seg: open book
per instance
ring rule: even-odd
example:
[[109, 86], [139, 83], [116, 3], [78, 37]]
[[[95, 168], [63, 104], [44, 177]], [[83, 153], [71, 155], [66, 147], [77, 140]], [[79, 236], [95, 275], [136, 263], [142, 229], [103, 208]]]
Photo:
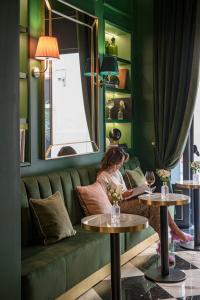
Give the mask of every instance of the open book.
[[[140, 186], [142, 187], [138, 187], [134, 188], [132, 192], [129, 196], [125, 197], [124, 196], [124, 200], [128, 200], [133, 198], [137, 198], [136, 197], [145, 193], [150, 193], [147, 189], [147, 187], [145, 186]], [[151, 190], [151, 192], [155, 191], [156, 187], [153, 187]]]

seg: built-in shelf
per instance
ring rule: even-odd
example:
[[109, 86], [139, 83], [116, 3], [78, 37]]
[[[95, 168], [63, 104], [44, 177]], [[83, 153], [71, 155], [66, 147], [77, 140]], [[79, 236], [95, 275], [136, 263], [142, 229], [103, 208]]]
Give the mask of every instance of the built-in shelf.
[[112, 119], [110, 120], [106, 119], [106, 123], [131, 123], [131, 120], [123, 119], [124, 120]]
[[19, 72], [19, 78], [22, 79], [27, 79], [27, 73], [23, 72]]
[[20, 33], [27, 33], [28, 31], [27, 27], [20, 25], [19, 24], [19, 29]]
[[[104, 111], [105, 133], [105, 137], [109, 140], [110, 131], [114, 129], [119, 129], [121, 133], [121, 137], [119, 141], [118, 140], [119, 144], [127, 146], [128, 151], [132, 151], [133, 143], [133, 113], [132, 109], [133, 103], [131, 77], [132, 72], [131, 63], [132, 65], [131, 46], [132, 42], [131, 41], [131, 32], [127, 31], [119, 26], [106, 21], [105, 24], [105, 52], [107, 56], [110, 53], [116, 53], [117, 60], [119, 68], [119, 76], [118, 74], [119, 83], [115, 85], [111, 83], [117, 82], [117, 80], [110, 78], [110, 84], [105, 85], [104, 90], [105, 93], [104, 98], [105, 109]], [[112, 43], [114, 38], [114, 43], [116, 47], [114, 52], [110, 51], [109, 47]], [[114, 100], [114, 105], [110, 110], [108, 104], [110, 100]], [[119, 113], [123, 116], [122, 120], [118, 120]], [[112, 119], [107, 119], [109, 115]]]
[[106, 91], [116, 93], [128, 94], [131, 95], [131, 91], [127, 89], [120, 89], [113, 87], [109, 87], [105, 86], [106, 90]]

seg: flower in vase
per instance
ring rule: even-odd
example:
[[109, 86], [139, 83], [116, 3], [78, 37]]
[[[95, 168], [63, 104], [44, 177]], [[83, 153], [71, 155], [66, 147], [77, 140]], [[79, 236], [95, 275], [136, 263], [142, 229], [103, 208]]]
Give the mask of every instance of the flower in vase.
[[169, 178], [171, 174], [170, 171], [163, 169], [158, 169], [157, 168], [156, 173], [159, 177], [162, 182], [166, 182], [169, 181]]
[[115, 203], [113, 202], [118, 202], [122, 200], [122, 186], [118, 185], [120, 186], [116, 186], [109, 183], [108, 185], [107, 183], [107, 194], [108, 196], [111, 201], [111, 202]]
[[200, 161], [193, 161], [193, 163], [192, 161], [190, 165], [193, 172], [194, 173], [198, 173], [200, 170]]

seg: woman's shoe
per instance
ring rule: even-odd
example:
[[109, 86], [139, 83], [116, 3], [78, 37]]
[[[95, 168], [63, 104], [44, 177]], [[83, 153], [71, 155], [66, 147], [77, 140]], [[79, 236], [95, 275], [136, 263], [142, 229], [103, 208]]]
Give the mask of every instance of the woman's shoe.
[[170, 254], [168, 258], [169, 264], [170, 265], [174, 265], [175, 263], [175, 256], [171, 255]]
[[179, 241], [183, 242], [187, 242], [185, 243], [193, 241], [194, 237], [192, 235], [184, 233], [185, 240], [181, 240], [181, 238], [177, 236], [174, 232], [171, 232], [171, 236], [174, 241], [178, 241], [179, 243]]

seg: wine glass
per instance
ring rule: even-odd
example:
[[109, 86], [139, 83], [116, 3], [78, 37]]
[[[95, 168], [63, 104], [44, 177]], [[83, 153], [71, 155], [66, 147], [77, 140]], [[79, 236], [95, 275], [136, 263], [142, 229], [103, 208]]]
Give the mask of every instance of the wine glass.
[[153, 171], [146, 171], [145, 176], [146, 181], [148, 186], [148, 193], [151, 194], [152, 194], [152, 190], [151, 187], [155, 182], [155, 176]]
[[111, 120], [111, 110], [114, 106], [114, 99], [110, 98], [112, 99], [108, 99], [106, 105], [108, 109], [108, 120]]

